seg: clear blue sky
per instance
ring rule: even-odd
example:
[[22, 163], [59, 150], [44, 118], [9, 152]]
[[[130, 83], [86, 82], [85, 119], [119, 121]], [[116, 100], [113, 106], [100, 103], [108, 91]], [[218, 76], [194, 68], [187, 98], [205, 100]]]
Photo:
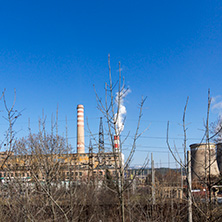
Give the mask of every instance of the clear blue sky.
[[[126, 97], [125, 102], [127, 110], [127, 120], [123, 134], [127, 134], [130, 129], [132, 134], [136, 124], [139, 102], [142, 96], [147, 96], [141, 130], [150, 124], [150, 130], [146, 132], [138, 143], [138, 150], [134, 159], [134, 164], [142, 163], [146, 154], [153, 152], [156, 164], [161, 162], [162, 166], [167, 164], [168, 158], [168, 152], [165, 141], [166, 133], [166, 121], [171, 121], [171, 143], [181, 147], [182, 130], [180, 126], [186, 97], [190, 97], [187, 113], [187, 120], [190, 124], [188, 131], [188, 143], [198, 142], [202, 135], [203, 121], [206, 115], [207, 103], [207, 91], [210, 87], [213, 98], [218, 96], [215, 104], [220, 104], [221, 100], [222, 66], [222, 1], [148, 1], [73, 1], [69, 0], [59, 1], [10, 1], [1, 1], [0, 10], [0, 60], [1, 90], [7, 89], [6, 95], [9, 105], [13, 98], [13, 88], [17, 90], [16, 108], [20, 110], [25, 109], [22, 116], [18, 121], [16, 127], [18, 137], [27, 135], [27, 122], [30, 117], [33, 131], [38, 129], [38, 119], [41, 115], [43, 109], [50, 123], [50, 115], [55, 112], [59, 103], [59, 125], [60, 133], [65, 132], [65, 119], [67, 115], [70, 141], [74, 149], [76, 148], [76, 104], [83, 104], [85, 108], [85, 116], [88, 117], [91, 129], [94, 133], [98, 133], [100, 112], [96, 109], [96, 99], [94, 94], [93, 83], [101, 94], [108, 79], [108, 72], [107, 57], [110, 52], [113, 78], [117, 80], [118, 76], [118, 61], [122, 63], [122, 72], [132, 92]], [[211, 122], [216, 119], [220, 109], [211, 109]], [[7, 125], [3, 118], [0, 122], [2, 135]], [[0, 109], [4, 110], [1, 100]], [[175, 162], [170, 164], [175, 167]], [[131, 142], [127, 141], [126, 146]]]

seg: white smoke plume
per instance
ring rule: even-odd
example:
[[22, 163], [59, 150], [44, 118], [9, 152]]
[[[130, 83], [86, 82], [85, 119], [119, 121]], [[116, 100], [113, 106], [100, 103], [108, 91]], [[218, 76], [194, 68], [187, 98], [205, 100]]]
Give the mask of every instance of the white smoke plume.
[[212, 110], [218, 113], [218, 114], [220, 118], [222, 115], [222, 96], [218, 95], [220, 96], [212, 97], [211, 104], [212, 102]]
[[211, 101], [212, 105], [212, 111], [216, 112], [218, 114], [218, 118], [213, 124], [212, 123], [213, 133], [217, 133], [217, 136], [213, 139], [217, 142], [222, 142], [222, 130], [221, 132], [222, 124], [222, 96], [220, 95], [215, 97], [214, 98], [213, 96]]
[[115, 101], [118, 107], [118, 103], [119, 105], [119, 109], [117, 114], [116, 112], [114, 119], [116, 123], [117, 131], [118, 135], [123, 131], [124, 127], [124, 121], [126, 113], [127, 113], [126, 108], [124, 104], [124, 98], [132, 91], [129, 89], [125, 89], [121, 90], [121, 92], [116, 93], [116, 96]]

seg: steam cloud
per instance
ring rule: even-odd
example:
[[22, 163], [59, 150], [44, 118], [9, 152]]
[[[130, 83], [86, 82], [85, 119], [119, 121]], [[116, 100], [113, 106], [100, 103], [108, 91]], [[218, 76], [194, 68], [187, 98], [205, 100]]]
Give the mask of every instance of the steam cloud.
[[219, 96], [213, 97], [211, 101], [212, 103], [212, 110], [216, 112], [217, 114], [218, 112], [218, 120], [217, 120], [215, 125], [214, 128], [215, 133], [219, 132], [217, 136], [217, 142], [222, 142], [222, 134], [221, 130], [222, 126], [222, 99], [221, 101], [222, 96], [220, 94]]
[[219, 96], [213, 97], [212, 98], [212, 102], [211, 100], [212, 104], [212, 110], [216, 111], [221, 119], [222, 115], [222, 102], [220, 94]]
[[123, 131], [124, 127], [124, 118], [126, 114], [127, 113], [126, 108], [124, 104], [124, 99], [131, 91], [128, 89], [125, 89], [121, 90], [121, 92], [116, 93], [116, 97], [115, 101], [118, 106], [118, 101], [119, 103], [119, 112], [115, 114], [114, 120], [116, 121], [117, 131], [118, 135]]

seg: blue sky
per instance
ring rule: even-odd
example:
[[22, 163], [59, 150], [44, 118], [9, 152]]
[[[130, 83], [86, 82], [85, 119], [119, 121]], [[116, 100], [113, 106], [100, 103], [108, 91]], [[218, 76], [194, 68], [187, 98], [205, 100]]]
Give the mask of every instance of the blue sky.
[[[138, 104], [142, 96], [147, 96], [141, 130], [150, 125], [149, 129], [138, 142], [137, 150], [133, 163], [139, 165], [147, 154], [153, 152], [156, 163], [167, 165], [168, 159], [168, 152], [165, 141], [166, 133], [166, 122], [170, 121], [170, 132], [171, 144], [176, 143], [178, 150], [182, 145], [182, 129], [180, 125], [182, 118], [183, 110], [187, 96], [190, 97], [187, 111], [188, 133], [188, 144], [198, 142], [203, 132], [203, 120], [206, 116], [207, 104], [207, 90], [211, 88], [211, 95], [217, 98], [214, 105], [218, 104], [218, 109], [211, 109], [211, 121], [215, 120], [220, 112], [221, 97], [222, 67], [222, 1], [102, 1], [25, 1], [1, 1], [0, 12], [0, 60], [1, 90], [7, 88], [6, 97], [9, 104], [13, 99], [13, 91], [16, 87], [17, 94], [16, 109], [24, 110], [16, 125], [17, 137], [26, 136], [29, 117], [33, 131], [38, 129], [38, 119], [41, 115], [43, 109], [50, 123], [51, 114], [56, 112], [57, 103], [59, 106], [59, 128], [61, 135], [65, 130], [65, 121], [66, 115], [68, 120], [68, 132], [72, 146], [76, 149], [76, 104], [83, 104], [85, 108], [85, 114], [88, 118], [91, 130], [98, 134], [100, 112], [96, 108], [97, 106], [93, 86], [103, 95], [104, 84], [108, 81], [108, 70], [107, 57], [110, 52], [113, 79], [118, 80], [118, 62], [121, 61], [122, 73], [131, 92], [125, 99], [125, 105], [127, 109], [127, 120], [123, 134], [124, 136], [130, 130], [132, 135], [135, 128], [138, 111]], [[0, 122], [2, 135], [7, 125], [3, 118]], [[3, 104], [1, 100], [0, 108], [5, 116]], [[174, 160], [170, 156], [171, 166], [175, 166]], [[129, 147], [130, 141], [126, 142], [125, 148]], [[88, 136], [85, 143], [88, 144]]]

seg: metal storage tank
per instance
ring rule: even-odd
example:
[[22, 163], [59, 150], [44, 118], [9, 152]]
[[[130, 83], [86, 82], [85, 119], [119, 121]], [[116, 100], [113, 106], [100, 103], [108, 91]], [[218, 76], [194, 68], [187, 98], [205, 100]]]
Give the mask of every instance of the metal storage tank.
[[216, 144], [217, 150], [217, 161], [219, 170], [222, 175], [222, 143], [218, 143]]
[[[216, 159], [216, 152], [215, 145], [214, 143], [210, 143], [209, 146], [205, 143], [200, 143], [202, 144], [192, 144], [190, 145], [191, 153], [191, 162], [192, 174], [192, 178], [193, 180], [197, 180], [204, 179], [205, 177], [205, 172], [207, 177], [209, 174], [209, 167], [210, 169], [210, 173], [212, 177], [217, 177], [220, 175], [218, 165]], [[210, 159], [210, 163], [209, 165], [209, 161]], [[210, 153], [209, 151], [210, 149]], [[210, 168], [209, 166], [210, 164]]]

